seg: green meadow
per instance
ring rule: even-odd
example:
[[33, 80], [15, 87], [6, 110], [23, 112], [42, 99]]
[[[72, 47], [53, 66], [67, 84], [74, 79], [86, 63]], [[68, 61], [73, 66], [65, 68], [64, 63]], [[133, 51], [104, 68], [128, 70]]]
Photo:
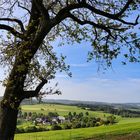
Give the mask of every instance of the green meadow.
[[[48, 131], [42, 132], [28, 133], [20, 134], [16, 134], [15, 139], [16, 140], [140, 140], [140, 118], [123, 118], [119, 116], [116, 116], [118, 121], [118, 123], [111, 125], [105, 126], [105, 125], [97, 127], [83, 128], [66, 130]], [[78, 113], [83, 112], [83, 113], [88, 111], [75, 106], [62, 105], [52, 104], [40, 104], [38, 105], [23, 105], [22, 107], [22, 111], [31, 112], [36, 112], [46, 114], [49, 112], [56, 112], [61, 115], [65, 115], [69, 113], [67, 112], [74, 112]], [[105, 113], [96, 111], [89, 111], [88, 109], [89, 114], [95, 116], [103, 117], [110, 114]]]
[[18, 134], [16, 135], [15, 140], [77, 140], [86, 139], [84, 140], [91, 138], [101, 138], [101, 140], [109, 135], [115, 135], [113, 136], [119, 135], [117, 136], [136, 133], [138, 136], [140, 133], [140, 121], [135, 123], [132, 123], [130, 119], [130, 122], [125, 124], [117, 124], [109, 126], [104, 126], [89, 128], [72, 129], [70, 130], [60, 130], [54, 131], [40, 132], [34, 133]]
[[51, 104], [36, 104], [34, 105], [22, 105], [21, 107], [23, 112], [34, 112], [39, 113], [48, 114], [48, 112], [57, 112], [58, 114], [64, 116], [62, 115], [66, 115], [70, 112], [74, 113], [72, 112], [74, 112], [78, 113], [83, 112], [83, 113], [88, 112], [90, 116], [91, 115], [97, 117], [99, 117], [104, 118], [102, 117], [110, 115], [109, 113], [105, 113], [100, 111], [92, 111], [81, 109], [80, 107], [67, 105]]

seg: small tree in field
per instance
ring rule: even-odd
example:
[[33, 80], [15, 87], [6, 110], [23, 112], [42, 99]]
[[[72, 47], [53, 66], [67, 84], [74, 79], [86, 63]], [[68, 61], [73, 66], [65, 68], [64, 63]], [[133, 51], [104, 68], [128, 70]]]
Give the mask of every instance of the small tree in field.
[[60, 40], [60, 45], [64, 45], [64, 43], [80, 43], [84, 40], [88, 42], [91, 42], [92, 50], [89, 54], [89, 60], [94, 59], [99, 63], [106, 62], [107, 66], [111, 66], [111, 61], [116, 58], [123, 48], [126, 50], [124, 56], [132, 62], [138, 62], [139, 60], [140, 41], [137, 33], [130, 29], [137, 27], [139, 20], [139, 16], [134, 17], [134, 16], [129, 17], [130, 13], [135, 14], [140, 8], [140, 4], [139, 0], [105, 0], [53, 0], [1, 0], [0, 3], [0, 58], [0, 63], [8, 69], [8, 76], [3, 83], [6, 87], [0, 107], [0, 140], [13, 140], [15, 131], [18, 111], [19, 106], [22, 100], [26, 98], [37, 97], [43, 86], [48, 83], [51, 79], [55, 78], [55, 74], [57, 70], [61, 71], [65, 71], [69, 74], [69, 67], [65, 65], [64, 61], [65, 57], [63, 56], [57, 57], [56, 53], [53, 50], [52, 42], [58, 39]]

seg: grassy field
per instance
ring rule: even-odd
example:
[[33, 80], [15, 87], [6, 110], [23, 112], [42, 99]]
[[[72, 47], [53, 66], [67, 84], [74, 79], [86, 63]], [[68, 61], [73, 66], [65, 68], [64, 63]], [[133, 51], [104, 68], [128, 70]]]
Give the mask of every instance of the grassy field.
[[119, 124], [123, 124], [136, 123], [140, 123], [140, 118], [121, 118], [118, 123]]
[[[56, 112], [60, 115], [66, 115], [70, 112], [74, 112], [78, 113], [82, 112], [84, 113], [88, 111], [89, 115], [91, 115], [97, 117], [103, 118], [105, 116], [111, 115], [108, 113], [104, 113], [100, 111], [101, 112], [97, 111], [92, 111], [81, 109], [80, 107], [74, 106], [63, 105], [53, 104], [36, 104], [34, 105], [24, 105], [21, 107], [23, 112], [34, 112], [39, 113], [48, 114], [48, 112]], [[120, 118], [119, 116], [118, 118]]]
[[[120, 116], [116, 116], [119, 123], [112, 125], [108, 126], [104, 126], [89, 128], [85, 128], [66, 130], [53, 131], [39, 132], [34, 133], [18, 134], [16, 135], [15, 140], [82, 140], [108, 140], [140, 140], [140, 118], [121, 118]], [[60, 115], [67, 115], [69, 111], [70, 112], [74, 112], [78, 113], [82, 112], [84, 113], [88, 111], [90, 115], [92, 115], [96, 117], [102, 117], [110, 115], [111, 114], [101, 112], [85, 110], [75, 106], [62, 105], [54, 104], [38, 104], [36, 105], [23, 105], [22, 107], [22, 111], [27, 112], [34, 112], [46, 114], [49, 112], [56, 112]]]
[[104, 126], [89, 128], [76, 129], [66, 130], [51, 131], [43, 132], [34, 133], [18, 134], [16, 135], [15, 140], [72, 140], [91, 139], [95, 138], [103, 140], [104, 139], [109, 138], [107, 137], [111, 136], [111, 140], [112, 140], [114, 135], [114, 137], [119, 136], [117, 137], [123, 136], [129, 134], [134, 134], [134, 132], [136, 137], [136, 133], [139, 138], [138, 140], [140, 139], [140, 121], [134, 123], [132, 118], [132, 122], [131, 123], [131, 119], [129, 119], [129, 123], [125, 123], [112, 125], [110, 126]]

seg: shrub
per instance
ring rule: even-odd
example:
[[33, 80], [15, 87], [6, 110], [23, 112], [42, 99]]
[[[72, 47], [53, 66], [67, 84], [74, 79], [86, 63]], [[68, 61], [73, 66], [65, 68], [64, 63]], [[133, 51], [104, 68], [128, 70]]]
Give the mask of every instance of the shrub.
[[22, 128], [16, 128], [16, 132], [14, 133], [25, 133], [24, 129]]
[[41, 107], [41, 111], [44, 111], [43, 107], [42, 109]]
[[31, 126], [27, 127], [24, 129], [25, 133], [30, 132], [37, 132], [37, 128], [34, 126]]
[[72, 127], [73, 128], [81, 128], [81, 126], [80, 122], [73, 122]]
[[71, 129], [72, 128], [72, 124], [68, 123], [66, 123], [63, 125], [63, 129]]
[[59, 125], [57, 124], [53, 124], [55, 125], [52, 125], [51, 130], [61, 130], [63, 128]]
[[37, 132], [45, 131], [49, 131], [49, 129], [42, 127], [28, 126], [30, 127], [22, 128], [16, 128], [16, 133], [24, 133]]
[[90, 122], [87, 122], [86, 125], [86, 127], [90, 127]]
[[17, 119], [17, 125], [19, 125], [23, 122], [22, 121], [21, 119]]
[[84, 128], [86, 127], [86, 123], [85, 122], [81, 122], [81, 127]]

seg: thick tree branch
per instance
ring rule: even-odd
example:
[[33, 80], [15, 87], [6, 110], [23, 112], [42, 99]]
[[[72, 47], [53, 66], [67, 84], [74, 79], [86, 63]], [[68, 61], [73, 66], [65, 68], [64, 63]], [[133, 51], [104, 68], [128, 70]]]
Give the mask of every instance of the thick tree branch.
[[93, 26], [94, 27], [102, 29], [106, 31], [110, 36], [114, 38], [111, 33], [110, 29], [107, 27], [101, 24], [97, 24], [91, 21], [83, 20], [83, 21], [79, 19], [70, 13], [69, 12], [69, 17], [81, 25], [83, 25], [88, 24]]
[[67, 6], [59, 11], [56, 17], [56, 19], [62, 20], [66, 17], [69, 12], [76, 9], [85, 8], [89, 10], [94, 13], [99, 15], [102, 16], [115, 20], [116, 20], [123, 23], [123, 24], [132, 25], [137, 25], [138, 23], [138, 16], [133, 24], [133, 22], [127, 22], [121, 19], [118, 18], [126, 11], [129, 6], [133, 1], [134, 0], [128, 0], [128, 2], [126, 4], [119, 13], [115, 14], [111, 14], [100, 10], [101, 9], [96, 9], [96, 8], [90, 5], [85, 2], [81, 2], [76, 4], [71, 4]]
[[42, 80], [36, 88], [35, 90], [29, 91], [24, 91], [23, 98], [22, 96], [23, 99], [33, 97], [37, 97], [38, 95], [38, 94], [42, 88], [48, 81], [46, 79], [42, 79]]
[[84, 8], [86, 8], [95, 13], [109, 18], [117, 18], [115, 17], [116, 15], [115, 14], [111, 14], [100, 10], [95, 8], [92, 6], [86, 3], [80, 3], [76, 4], [71, 4], [61, 10], [60, 10], [58, 14], [62, 14], [63, 12], [63, 14], [75, 9]]
[[50, 76], [52, 69], [48, 70], [48, 71], [45, 76], [46, 79], [45, 79], [41, 77], [40, 76], [41, 81], [38, 86], [37, 86], [35, 90], [28, 91], [24, 91], [23, 94], [22, 99], [33, 97], [37, 97], [40, 91], [43, 87], [46, 83], [47, 85], [48, 80], [45, 80], [49, 77], [47, 76]]
[[137, 22], [138, 20], [139, 15], [136, 19], [135, 22], [127, 22], [123, 20], [122, 20], [119, 18], [126, 10], [129, 6], [130, 4], [133, 0], [129, 0], [129, 2], [124, 6], [123, 11], [122, 9], [119, 13], [115, 14], [111, 14], [100, 10], [95, 8], [92, 6], [87, 4], [83, 4], [84, 6], [84, 8], [86, 8], [93, 12], [93, 13], [98, 14], [105, 17], [115, 20], [116, 20], [125, 24], [130, 25], [136, 25], [139, 23]]
[[0, 29], [5, 30], [9, 32], [15, 36], [16, 37], [20, 37], [18, 38], [24, 39], [24, 36], [13, 28], [9, 26], [4, 24], [0, 24]]
[[47, 9], [44, 7], [43, 2], [42, 0], [35, 0], [35, 2], [36, 6], [45, 19], [48, 20], [50, 19], [50, 17]]
[[0, 21], [7, 21], [14, 22], [18, 23], [18, 24], [20, 27], [22, 32], [25, 32], [24, 26], [21, 20], [12, 18], [0, 18]]

